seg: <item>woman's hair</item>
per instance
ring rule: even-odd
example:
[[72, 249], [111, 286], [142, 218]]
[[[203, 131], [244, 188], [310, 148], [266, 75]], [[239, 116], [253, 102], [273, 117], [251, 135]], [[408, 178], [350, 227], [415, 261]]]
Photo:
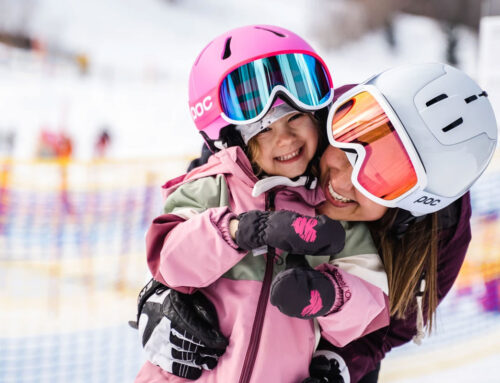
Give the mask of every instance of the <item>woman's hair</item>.
[[392, 229], [399, 209], [389, 209], [380, 220], [368, 223], [374, 241], [382, 257], [389, 284], [390, 315], [399, 318], [403, 318], [417, 310], [416, 295], [419, 291], [422, 278], [425, 278], [425, 289], [423, 294], [424, 314], [428, 321], [428, 332], [432, 330], [434, 315], [438, 304], [437, 281], [438, 233], [438, 213], [430, 214], [420, 221], [412, 224], [401, 238], [396, 237]]
[[[327, 144], [327, 138], [321, 121], [317, 119], [315, 115], [311, 113], [306, 113], [313, 121], [318, 131], [318, 142], [316, 151], [305, 172], [305, 175], [312, 177], [319, 178], [320, 174], [319, 164], [321, 156], [326, 148]], [[249, 140], [246, 153], [251, 163], [254, 172], [259, 178], [265, 175], [265, 173], [255, 160], [259, 156], [260, 148], [255, 136]]]

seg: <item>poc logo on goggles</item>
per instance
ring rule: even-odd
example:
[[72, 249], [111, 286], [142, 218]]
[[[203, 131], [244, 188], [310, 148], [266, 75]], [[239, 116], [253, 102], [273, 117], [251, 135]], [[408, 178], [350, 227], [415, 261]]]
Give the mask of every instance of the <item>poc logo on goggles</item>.
[[416, 203], [422, 203], [426, 205], [435, 206], [441, 202], [441, 200], [425, 196], [423, 196], [413, 202]]
[[203, 116], [203, 114], [211, 109], [213, 105], [213, 103], [211, 99], [211, 96], [207, 96], [200, 102], [191, 107], [190, 109], [193, 120], [195, 120], [199, 117]]

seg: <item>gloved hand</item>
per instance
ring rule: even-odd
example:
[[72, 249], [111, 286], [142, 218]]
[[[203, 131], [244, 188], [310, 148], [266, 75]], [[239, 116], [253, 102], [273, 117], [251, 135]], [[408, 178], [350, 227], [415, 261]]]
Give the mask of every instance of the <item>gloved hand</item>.
[[345, 241], [345, 232], [341, 224], [323, 215], [312, 217], [301, 215], [297, 213], [285, 210], [277, 211], [265, 211], [254, 210], [239, 215], [239, 224], [235, 241], [241, 249], [252, 250], [266, 245], [297, 254], [320, 255], [329, 255], [337, 253], [343, 249]]
[[177, 376], [192, 380], [198, 379], [201, 375], [202, 369], [211, 370], [217, 365], [218, 359], [225, 351], [229, 341], [220, 333], [216, 311], [211, 302], [199, 291], [191, 295], [183, 294], [171, 289], [152, 279], [142, 290], [138, 299], [138, 317], [137, 322], [129, 322], [132, 327], [139, 329], [139, 333], [148, 361]]
[[324, 273], [311, 268], [300, 267], [296, 267], [278, 273], [272, 283], [270, 293], [270, 303], [275, 306], [284, 314], [288, 316], [304, 319], [309, 319], [325, 315], [331, 310], [335, 300], [335, 290], [334, 281]]
[[318, 350], [313, 357], [309, 369], [310, 377], [304, 380], [302, 383], [344, 383], [349, 380], [349, 373], [344, 361], [338, 354], [330, 351]]

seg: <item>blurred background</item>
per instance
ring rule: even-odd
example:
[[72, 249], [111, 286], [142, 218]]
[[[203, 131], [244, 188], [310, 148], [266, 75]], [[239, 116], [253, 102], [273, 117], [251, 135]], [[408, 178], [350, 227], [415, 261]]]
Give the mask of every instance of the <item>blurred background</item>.
[[[184, 171], [189, 161], [199, 153], [202, 142], [191, 120], [187, 105], [187, 83], [190, 68], [199, 51], [214, 37], [228, 29], [247, 24], [265, 23], [278, 25], [293, 30], [310, 42], [327, 62], [336, 86], [362, 81], [370, 75], [402, 63], [444, 61], [464, 70], [486, 89], [500, 117], [500, 0], [255, 0], [251, 1], [199, 0], [0, 0], [0, 382], [131, 382], [144, 360], [136, 332], [126, 325], [134, 317], [136, 296], [147, 277], [143, 237], [151, 219], [161, 211], [160, 184]], [[392, 351], [383, 363], [380, 382], [499, 382], [497, 368], [500, 355], [500, 162], [498, 155], [473, 190], [473, 241], [459, 279], [438, 312], [437, 331], [420, 346], [408, 345]]]

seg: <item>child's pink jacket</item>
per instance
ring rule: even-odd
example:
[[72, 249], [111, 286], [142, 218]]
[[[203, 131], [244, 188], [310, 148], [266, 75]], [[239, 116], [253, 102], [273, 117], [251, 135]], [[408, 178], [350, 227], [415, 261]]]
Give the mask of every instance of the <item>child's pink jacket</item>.
[[[240, 148], [234, 147], [222, 151], [211, 157], [207, 164], [169, 182], [164, 186], [167, 199], [165, 208], [167, 213], [154, 221], [147, 235], [148, 263], [154, 278], [185, 293], [199, 288], [216, 307], [221, 330], [229, 340], [229, 345], [214, 371], [204, 371], [198, 382], [222, 383], [245, 382], [299, 383], [308, 376], [308, 368], [319, 335], [313, 321], [287, 317], [261, 297], [261, 290], [269, 287], [270, 279], [265, 282], [266, 256], [239, 251], [229, 234], [228, 227], [229, 219], [240, 213], [254, 209], [265, 210], [269, 191], [254, 198], [252, 191], [258, 180], [253, 174], [250, 163]], [[339, 268], [335, 264], [354, 255], [366, 256], [366, 243], [356, 252], [356, 243], [347, 246], [350, 237], [347, 235], [346, 247], [354, 254], [331, 257], [325, 256], [307, 256], [311, 266], [327, 271], [335, 271], [344, 284], [336, 298], [334, 313], [317, 319], [323, 337], [335, 345], [342, 346], [353, 340], [388, 324], [387, 297], [379, 283], [375, 282], [384, 272], [379, 260], [375, 269], [368, 272], [379, 275], [369, 282]], [[301, 186], [297, 187], [273, 187], [275, 210], [286, 209], [313, 216], [317, 205], [325, 200], [319, 188], [310, 191]], [[137, 376], [136, 382], [188, 382], [188, 380], [174, 376], [147, 362]], [[241, 379], [247, 354], [255, 356], [255, 364], [245, 367], [251, 376], [247, 379]], [[257, 310], [264, 317], [258, 339], [253, 328]], [[283, 265], [275, 260], [271, 276], [284, 269]], [[373, 246], [369, 255], [379, 259]]]

